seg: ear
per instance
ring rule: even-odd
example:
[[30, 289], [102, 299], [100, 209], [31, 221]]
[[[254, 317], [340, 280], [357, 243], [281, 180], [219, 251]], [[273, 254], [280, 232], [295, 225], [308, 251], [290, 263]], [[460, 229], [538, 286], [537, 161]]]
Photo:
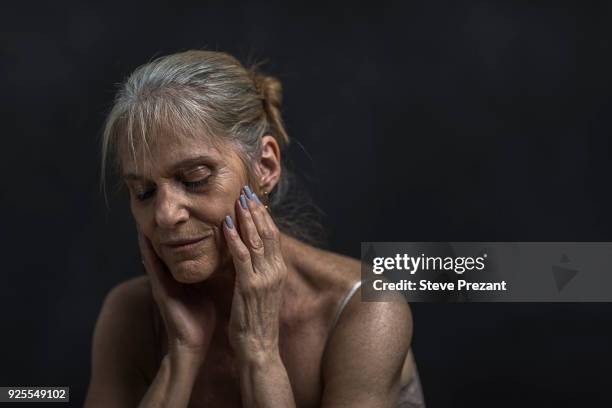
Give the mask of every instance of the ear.
[[281, 157], [279, 144], [273, 136], [267, 135], [262, 137], [262, 143], [261, 156], [257, 164], [258, 172], [257, 176], [258, 188], [265, 191], [270, 192], [277, 184], [281, 174]]

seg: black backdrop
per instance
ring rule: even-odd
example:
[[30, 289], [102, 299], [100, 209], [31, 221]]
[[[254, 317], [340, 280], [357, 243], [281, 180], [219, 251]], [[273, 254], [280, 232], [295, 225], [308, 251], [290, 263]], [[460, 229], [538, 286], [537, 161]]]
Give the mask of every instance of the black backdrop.
[[[358, 258], [361, 241], [612, 241], [610, 177], [611, 6], [609, 2], [517, 1], [413, 1], [359, 5], [353, 2], [324, 4], [196, 2], [190, 4], [106, 2], [95, 5], [82, 2], [5, 5], [0, 15], [2, 151], [2, 252], [0, 385], [70, 385], [74, 406], [81, 405], [89, 378], [91, 335], [103, 297], [114, 284], [140, 273], [134, 228], [123, 196], [111, 195], [108, 210], [98, 189], [100, 128], [117, 84], [133, 69], [153, 57], [194, 47], [228, 51], [244, 61], [268, 58], [267, 71], [280, 77], [285, 87], [284, 116], [294, 142], [291, 154], [326, 217], [332, 249]], [[612, 362], [612, 304], [414, 304], [414, 347], [429, 407], [526, 406], [609, 406]]]

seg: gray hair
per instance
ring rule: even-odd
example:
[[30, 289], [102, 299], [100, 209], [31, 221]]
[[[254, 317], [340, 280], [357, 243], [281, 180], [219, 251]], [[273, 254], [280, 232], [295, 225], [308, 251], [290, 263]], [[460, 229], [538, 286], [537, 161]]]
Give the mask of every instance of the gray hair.
[[[282, 85], [277, 78], [263, 74], [256, 64], [247, 69], [235, 57], [223, 52], [192, 50], [158, 58], [138, 68], [121, 84], [112, 108], [106, 120], [102, 138], [102, 153], [101, 184], [105, 191], [109, 157], [114, 157], [114, 170], [120, 169], [119, 150], [127, 148], [136, 163], [136, 151], [139, 146], [141, 153], [150, 152], [150, 147], [159, 135], [170, 130], [175, 134], [201, 139], [207, 134], [210, 143], [216, 144], [221, 140], [228, 141], [235, 146], [246, 169], [248, 180], [253, 181], [253, 164], [261, 154], [261, 138], [265, 135], [272, 135], [278, 143], [283, 154], [290, 142], [280, 112], [282, 101]], [[281, 176], [273, 191], [269, 193], [269, 204], [273, 218], [282, 231], [310, 243], [323, 244], [325, 240], [325, 233], [319, 221], [320, 211], [300, 186], [294, 173], [288, 169], [289, 165], [286, 155], [282, 154], [282, 167]]]

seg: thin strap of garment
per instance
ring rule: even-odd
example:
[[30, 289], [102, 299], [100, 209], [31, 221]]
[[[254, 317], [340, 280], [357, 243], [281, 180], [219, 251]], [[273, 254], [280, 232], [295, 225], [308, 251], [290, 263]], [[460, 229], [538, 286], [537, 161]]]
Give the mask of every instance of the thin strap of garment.
[[361, 285], [361, 279], [357, 281], [347, 293], [342, 300], [340, 304], [340, 306], [337, 312], [332, 326], [332, 330], [336, 325], [338, 321], [343, 310], [356, 291], [358, 290]]

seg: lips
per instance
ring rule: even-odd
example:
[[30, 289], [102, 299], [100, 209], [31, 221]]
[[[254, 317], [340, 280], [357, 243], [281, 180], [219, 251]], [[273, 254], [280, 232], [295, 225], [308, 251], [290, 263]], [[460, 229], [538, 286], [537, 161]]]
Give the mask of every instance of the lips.
[[194, 243], [199, 241], [203, 239], [203, 237], [199, 237], [201, 238], [186, 239], [173, 241], [168, 241], [161, 244], [172, 247], [179, 246], [181, 246]]
[[162, 242], [161, 244], [165, 247], [172, 250], [181, 250], [188, 249], [192, 248], [196, 246], [207, 238], [212, 235], [206, 235], [206, 236], [194, 238], [190, 238], [174, 240]]

